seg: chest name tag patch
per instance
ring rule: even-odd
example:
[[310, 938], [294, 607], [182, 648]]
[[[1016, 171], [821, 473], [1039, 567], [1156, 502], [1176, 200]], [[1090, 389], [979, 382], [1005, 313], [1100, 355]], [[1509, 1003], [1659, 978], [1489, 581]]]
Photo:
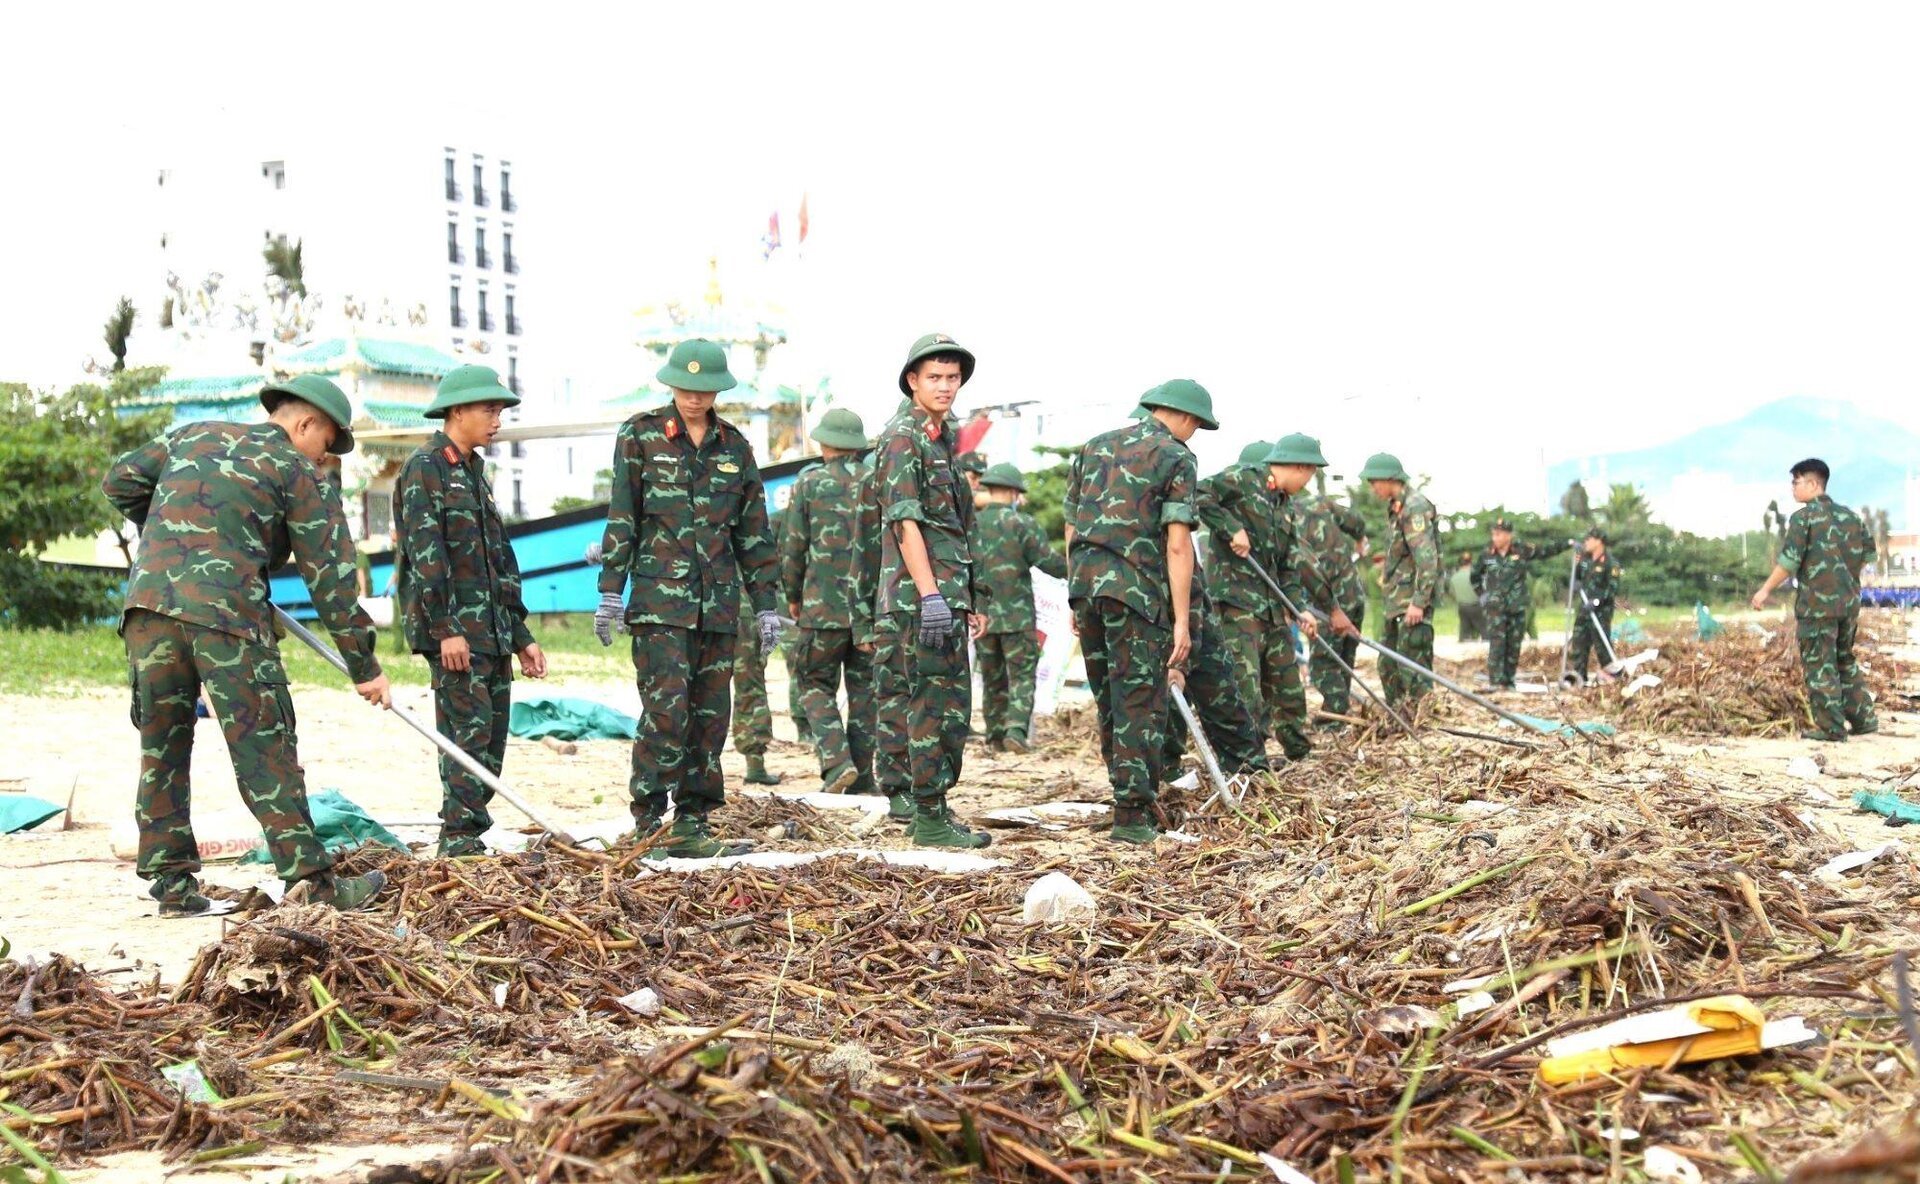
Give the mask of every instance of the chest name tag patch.
[[727, 474], [736, 474], [740, 471], [740, 467], [737, 463], [722, 461], [715, 464], [716, 471]]

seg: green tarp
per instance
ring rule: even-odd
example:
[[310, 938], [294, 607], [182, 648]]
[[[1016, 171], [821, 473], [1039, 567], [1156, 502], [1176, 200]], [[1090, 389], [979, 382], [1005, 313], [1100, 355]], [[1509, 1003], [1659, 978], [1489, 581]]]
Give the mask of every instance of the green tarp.
[[601, 739], [634, 739], [637, 731], [637, 719], [592, 701], [535, 695], [512, 703], [509, 723], [511, 735], [527, 738], [553, 737], [564, 740]]
[[0, 795], [0, 834], [29, 830], [43, 822], [62, 813], [63, 809], [39, 798], [23, 794], [8, 793]]
[[1561, 734], [1572, 735], [1577, 728], [1578, 733], [1607, 736], [1614, 735], [1616, 730], [1613, 725], [1603, 722], [1593, 721], [1570, 725], [1555, 721], [1524, 714], [1516, 713], [1518, 718], [1523, 720], [1531, 727], [1543, 734]]
[[1724, 631], [1724, 626], [1716, 620], [1704, 604], [1696, 603], [1695, 616], [1699, 639], [1703, 641], [1711, 640], [1721, 635]]
[[[309, 794], [308, 802], [316, 833], [326, 850], [338, 852], [370, 843], [378, 843], [403, 851], [407, 850], [405, 844], [356, 804], [335, 789], [323, 789]], [[239, 863], [269, 863], [271, 858], [266, 848], [259, 848], [242, 857]]]

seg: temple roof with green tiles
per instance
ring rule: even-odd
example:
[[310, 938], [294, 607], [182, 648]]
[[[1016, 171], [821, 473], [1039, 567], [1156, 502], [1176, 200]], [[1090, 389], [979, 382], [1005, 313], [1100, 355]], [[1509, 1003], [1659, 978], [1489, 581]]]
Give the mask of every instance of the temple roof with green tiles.
[[427, 378], [438, 380], [461, 364], [450, 355], [429, 345], [373, 338], [349, 337], [328, 339], [312, 343], [275, 359], [276, 368], [295, 373], [341, 373], [350, 370]]
[[[418, 427], [427, 423], [422, 413], [431, 397], [431, 385], [460, 364], [453, 356], [427, 345], [371, 338], [348, 337], [321, 340], [274, 358], [273, 369], [281, 373], [313, 373], [334, 377], [351, 372], [417, 380], [422, 396], [417, 402], [390, 398], [357, 400], [356, 424], [399, 428]], [[170, 410], [175, 424], [207, 419], [249, 421], [262, 417], [257, 395], [270, 379], [265, 372], [218, 377], [168, 377], [145, 389], [139, 397], [122, 402], [118, 412], [124, 415], [163, 409]]]

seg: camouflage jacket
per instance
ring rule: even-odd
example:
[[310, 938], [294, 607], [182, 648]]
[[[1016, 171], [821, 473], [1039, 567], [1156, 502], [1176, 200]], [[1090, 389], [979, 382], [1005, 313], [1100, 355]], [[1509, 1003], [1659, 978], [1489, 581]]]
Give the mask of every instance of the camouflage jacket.
[[358, 604], [354, 547], [337, 499], [325, 491], [311, 462], [297, 450], [283, 428], [272, 423], [197, 422], [180, 427], [121, 457], [105, 475], [103, 490], [116, 509], [141, 530], [141, 545], [131, 573], [125, 605], [270, 645], [276, 644], [267, 572], [288, 555], [308, 587], [314, 607], [357, 683], [379, 676], [372, 622]]
[[1196, 523], [1197, 471], [1193, 454], [1160, 422], [1150, 418], [1099, 435], [1084, 445], [1072, 463], [1064, 503], [1066, 521], [1073, 532], [1069, 549], [1069, 597], [1073, 603], [1098, 596], [1117, 600], [1149, 621], [1172, 626], [1166, 542], [1168, 525]]
[[804, 470], [794, 482], [779, 536], [780, 574], [785, 605], [798, 605], [797, 625], [810, 629], [851, 630], [857, 643], [872, 639], [874, 591], [880, 562], [880, 527], [878, 503], [872, 494], [872, 475], [859, 459], [844, 456]]
[[749, 444], [739, 430], [712, 414], [701, 446], [696, 449], [677, 410], [671, 405], [637, 414], [620, 427], [614, 451], [611, 503], [604, 538], [599, 591], [618, 594], [632, 577], [625, 613], [626, 622], [730, 633], [738, 628], [742, 580], [755, 611], [773, 611], [776, 606], [776, 557], [762, 484]]
[[445, 432], [437, 432], [408, 458], [397, 480], [394, 523], [396, 588], [406, 641], [416, 653], [438, 655], [441, 640], [463, 636], [474, 653], [502, 655], [518, 652], [535, 641], [527, 626], [518, 565], [484, 473], [484, 458], [477, 451], [464, 457]]
[[1400, 502], [1389, 506], [1390, 535], [1381, 576], [1382, 591], [1388, 617], [1399, 617], [1416, 604], [1430, 617], [1436, 603], [1440, 580], [1440, 555], [1436, 509], [1424, 496], [1408, 490]]
[[1303, 493], [1290, 498], [1287, 506], [1295, 521], [1295, 567], [1309, 603], [1329, 613], [1336, 607], [1351, 615], [1365, 606], [1366, 593], [1354, 558], [1355, 546], [1365, 535], [1365, 522], [1357, 512], [1317, 495]]
[[1556, 555], [1568, 549], [1571, 544], [1532, 545], [1514, 540], [1503, 555], [1490, 547], [1475, 557], [1470, 574], [1473, 588], [1489, 612], [1504, 613], [1525, 612], [1531, 598], [1530, 561]]
[[938, 590], [954, 613], [984, 610], [984, 591], [975, 582], [970, 541], [975, 515], [971, 490], [955, 463], [956, 434], [951, 416], [936, 426], [910, 404], [889, 422], [877, 439], [874, 454], [874, 491], [883, 511], [881, 563], [876, 612], [918, 612], [919, 594], [902, 558], [898, 532], [903, 521], [917, 522]]
[[1251, 548], [1249, 557], [1268, 573], [1297, 607], [1307, 599], [1294, 566], [1295, 523], [1286, 496], [1271, 489], [1265, 466], [1235, 465], [1198, 482], [1197, 517], [1209, 532], [1208, 556], [1211, 569], [1209, 593], [1215, 606], [1228, 606], [1279, 624], [1284, 618], [1284, 609], [1251, 563], [1231, 550], [1231, 537], [1245, 529]]
[[1860, 605], [1860, 570], [1876, 555], [1872, 539], [1859, 515], [1823, 493], [1797, 509], [1788, 521], [1784, 543], [1776, 562], [1796, 579], [1795, 615], [1805, 619], [1840, 619], [1855, 613]]
[[1066, 558], [1049, 547], [1037, 522], [1028, 513], [1007, 504], [988, 504], [979, 511], [974, 534], [976, 580], [987, 589], [986, 630], [989, 634], [1031, 632], [1037, 628], [1031, 572], [1034, 567], [1061, 580], [1067, 576]]
[[[1576, 584], [1596, 610], [1612, 607], [1624, 571], [1609, 553], [1597, 560], [1584, 555], [1579, 560], [1575, 575]], [[1576, 606], [1577, 617], [1580, 612]]]

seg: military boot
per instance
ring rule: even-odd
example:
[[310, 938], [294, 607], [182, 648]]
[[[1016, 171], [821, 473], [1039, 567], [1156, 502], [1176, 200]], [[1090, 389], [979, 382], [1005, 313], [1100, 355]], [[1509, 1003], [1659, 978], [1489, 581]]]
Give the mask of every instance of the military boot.
[[1142, 845], [1152, 845], [1160, 836], [1160, 831], [1150, 809], [1115, 805], [1113, 816], [1113, 824], [1110, 836], [1114, 841]]
[[747, 784], [764, 785], [777, 785], [783, 782], [783, 776], [768, 771], [765, 765], [764, 755], [759, 754], [750, 754], [745, 757], [747, 770], [742, 780]]
[[1031, 754], [1032, 749], [1025, 735], [1018, 732], [1012, 732], [1007, 735], [1002, 742], [1002, 751], [1012, 754], [1021, 755]]
[[205, 893], [192, 873], [180, 872], [158, 877], [149, 889], [149, 895], [159, 903], [158, 913], [162, 917], [170, 918], [223, 915], [234, 910], [236, 904], [229, 900], [213, 900]]
[[632, 804], [630, 808], [634, 822], [634, 827], [618, 836], [614, 842], [618, 845], [625, 846], [641, 841], [658, 831], [665, 818], [667, 802], [665, 794]]
[[707, 859], [749, 854], [753, 846], [750, 842], [724, 842], [713, 838], [706, 816], [701, 814], [683, 813], [676, 818], [664, 842], [646, 854], [647, 859], [670, 858]]
[[381, 871], [370, 871], [358, 876], [340, 876], [329, 870], [306, 877], [290, 886], [284, 899], [288, 903], [316, 903], [329, 905], [340, 911], [351, 911], [371, 902], [386, 885], [387, 879]]
[[849, 793], [859, 780], [859, 771], [853, 764], [847, 764], [830, 771], [823, 776], [823, 792], [832, 793]]
[[946, 848], [977, 849], [990, 845], [991, 835], [983, 831], [974, 831], [956, 822], [943, 798], [935, 802], [917, 802], [909, 835], [914, 845]]
[[911, 825], [915, 817], [915, 805], [911, 796], [904, 793], [894, 793], [888, 795], [890, 819]]
[[479, 856], [485, 856], [488, 852], [481, 838], [474, 835], [464, 835], [448, 836], [443, 834], [437, 843], [436, 856], [442, 858], [459, 858]]

